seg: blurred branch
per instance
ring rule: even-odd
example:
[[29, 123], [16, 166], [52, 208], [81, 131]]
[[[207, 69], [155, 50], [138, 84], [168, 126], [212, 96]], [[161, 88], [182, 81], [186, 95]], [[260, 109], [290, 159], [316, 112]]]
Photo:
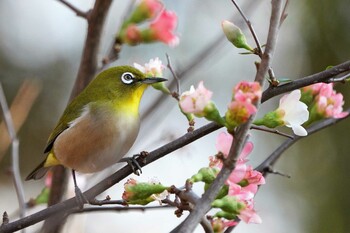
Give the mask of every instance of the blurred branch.
[[[15, 132], [18, 132], [21, 127], [26, 119], [41, 89], [40, 85], [36, 82], [29, 80], [24, 80], [15, 97], [12, 103], [9, 111], [12, 117], [13, 124]], [[0, 161], [1, 161], [9, 146], [11, 142], [11, 139], [6, 129], [5, 122], [0, 122]]]
[[266, 90], [263, 92], [261, 101], [262, 103], [273, 97], [286, 92], [301, 88], [302, 87], [321, 82], [326, 82], [324, 83], [332, 82], [332, 79], [334, 79], [334, 76], [345, 73], [349, 74], [350, 70], [350, 61], [345, 61], [347, 62], [342, 63], [324, 71], [293, 81], [276, 87], [270, 87]]
[[14, 183], [19, 204], [19, 214], [22, 219], [25, 215], [25, 207], [24, 194], [23, 185], [21, 179], [19, 167], [19, 142], [16, 134], [16, 130], [14, 124], [11, 114], [11, 113], [8, 107], [5, 95], [3, 89], [1, 82], [0, 84], [0, 103], [4, 118], [4, 121], [7, 127], [7, 130], [11, 140], [12, 147], [12, 151], [11, 155], [12, 159], [12, 171], [11, 171], [14, 179]]
[[[273, 166], [278, 160], [282, 155], [284, 151], [285, 151], [295, 143], [301, 139], [306, 138], [300, 136], [294, 135], [294, 139], [288, 139], [281, 144], [270, 156], [257, 167], [254, 169], [261, 172], [265, 175], [271, 171]], [[312, 127], [307, 128], [308, 135], [311, 135], [323, 129], [333, 125], [337, 123], [350, 117], [350, 114], [349, 115], [343, 118], [329, 118], [321, 121], [312, 125], [310, 126]], [[350, 113], [350, 109], [350, 108], [345, 111], [349, 113]]]
[[98, 64], [97, 56], [104, 23], [106, 17], [111, 4], [112, 0], [96, 0], [95, 4], [93, 8], [89, 14], [88, 21], [88, 28], [84, 47], [81, 61], [77, 77], [71, 96], [74, 97], [78, 95], [87, 85], [94, 77], [96, 73]]
[[[221, 170], [214, 181], [202, 196], [197, 205], [184, 221], [178, 229], [173, 232], [189, 233], [193, 232], [196, 227], [203, 217], [211, 208], [211, 204], [216, 197], [219, 191], [227, 179], [234, 169], [238, 157], [245, 143], [254, 116], [252, 116], [247, 123], [239, 127], [234, 136], [235, 140], [233, 140], [227, 159], [224, 162]], [[261, 63], [255, 78], [256, 81], [262, 84], [270, 66], [271, 60], [272, 59], [277, 41], [278, 30], [282, 8], [282, 0], [272, 0], [272, 9], [266, 47], [262, 57]]]
[[64, 0], [57, 0], [57, 1], [62, 3], [62, 4], [66, 6], [74, 12], [76, 13], [76, 15], [86, 19], [88, 18], [89, 14], [90, 11], [86, 12], [84, 12], [80, 10], [74, 6], [70, 3]]
[[[87, 18], [88, 26], [85, 42], [80, 65], [70, 99], [71, 100], [81, 92], [90, 82], [94, 77], [96, 73], [98, 65], [98, 60], [97, 60], [100, 41], [102, 34], [103, 25], [112, 1], [113, 0], [96, 0], [93, 9], [89, 13]], [[67, 180], [66, 169], [62, 166], [56, 166], [52, 169], [53, 173], [51, 191], [49, 199], [49, 205], [53, 205], [60, 202], [64, 192]], [[59, 232], [62, 225], [63, 227], [64, 216], [56, 216], [45, 221], [42, 231], [45, 232]]]

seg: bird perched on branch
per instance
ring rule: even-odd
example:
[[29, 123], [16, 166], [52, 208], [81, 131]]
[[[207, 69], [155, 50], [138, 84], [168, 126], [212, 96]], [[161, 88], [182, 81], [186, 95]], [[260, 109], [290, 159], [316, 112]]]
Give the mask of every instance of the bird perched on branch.
[[139, 105], [143, 94], [146, 88], [153, 83], [167, 81], [163, 78], [153, 77], [147, 77], [139, 70], [129, 66], [120, 66], [110, 68], [102, 72], [75, 98], [68, 105], [49, 138], [44, 152], [47, 153], [46, 159], [27, 176], [26, 180], [42, 178], [51, 166], [61, 165], [72, 169], [73, 178], [76, 190], [76, 195], [82, 195], [76, 183], [75, 175], [75, 171], [83, 173], [92, 173], [100, 171], [116, 163], [126, 154], [133, 144], [138, 134], [140, 121], [139, 118]]

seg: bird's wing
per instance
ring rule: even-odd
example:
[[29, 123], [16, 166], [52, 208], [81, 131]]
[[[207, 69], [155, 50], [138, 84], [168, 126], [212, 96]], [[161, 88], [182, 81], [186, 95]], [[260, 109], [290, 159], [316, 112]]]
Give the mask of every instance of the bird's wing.
[[46, 153], [50, 151], [52, 149], [54, 142], [59, 135], [65, 130], [69, 128], [69, 125], [62, 122], [57, 125], [49, 137], [48, 141], [47, 142], [46, 147], [44, 151], [44, 153]]
[[90, 100], [86, 98], [82, 100], [79, 95], [78, 97], [73, 100], [67, 107], [61, 117], [58, 124], [56, 126], [53, 131], [50, 135], [48, 139], [44, 153], [45, 153], [49, 152], [52, 148], [55, 141], [60, 134], [70, 127], [70, 123], [81, 115], [86, 105]]

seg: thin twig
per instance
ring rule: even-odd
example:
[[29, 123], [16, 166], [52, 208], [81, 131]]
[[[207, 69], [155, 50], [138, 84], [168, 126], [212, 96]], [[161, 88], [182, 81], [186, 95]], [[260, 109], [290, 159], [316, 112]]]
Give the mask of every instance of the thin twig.
[[21, 218], [25, 217], [25, 198], [23, 186], [21, 179], [19, 165], [19, 142], [17, 137], [15, 128], [12, 120], [11, 113], [8, 107], [6, 99], [1, 82], [0, 83], [0, 104], [2, 109], [4, 120], [6, 124], [8, 132], [10, 136], [12, 144], [12, 154], [11, 152], [12, 160], [12, 172], [14, 180], [14, 183], [19, 204], [19, 214]]
[[255, 126], [251, 126], [251, 129], [253, 129], [261, 131], [268, 132], [274, 134], [275, 134], [286, 137], [291, 139], [295, 138], [294, 137], [290, 135], [279, 131], [275, 129], [270, 129], [265, 127]]
[[169, 70], [170, 70], [173, 76], [176, 83], [176, 90], [178, 91], [176, 91], [179, 96], [181, 92], [180, 87], [180, 80], [175, 72], [172, 67], [170, 57], [166, 52], [167, 64], [167, 66]]
[[288, 16], [287, 9], [289, 4], [289, 0], [286, 0], [285, 4], [283, 8], [283, 10], [281, 15], [280, 24], [279, 26], [280, 28], [287, 17]]
[[[262, 53], [262, 47], [257, 35], [253, 26], [249, 19], [246, 17], [242, 10], [239, 6], [235, 1], [236, 0], [231, 0], [231, 1], [235, 6], [246, 23], [252, 35], [254, 40], [257, 47], [257, 55], [261, 58], [262, 58], [263, 51]], [[278, 81], [275, 77], [274, 73], [271, 67], [270, 66], [268, 72], [269, 76], [270, 80], [269, 80], [273, 87], [278, 85]]]
[[82, 11], [76, 7], [74, 6], [70, 3], [64, 0], [56, 0], [59, 2], [63, 4], [73, 11], [74, 12], [75, 12], [77, 16], [87, 19], [90, 11], [86, 12]]
[[113, 212], [117, 212], [136, 211], [144, 211], [142, 212], [149, 210], [156, 210], [168, 208], [174, 208], [174, 206], [168, 205], [162, 205], [160, 206], [136, 206], [118, 207], [89, 207], [72, 211], [71, 214], [75, 214], [91, 212], [100, 212], [104, 211]]

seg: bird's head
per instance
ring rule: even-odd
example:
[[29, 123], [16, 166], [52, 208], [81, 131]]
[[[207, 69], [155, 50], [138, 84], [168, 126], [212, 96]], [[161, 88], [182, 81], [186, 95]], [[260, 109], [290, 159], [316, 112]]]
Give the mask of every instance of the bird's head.
[[162, 78], [158, 77], [146, 77], [144, 73], [133, 67], [129, 66], [118, 66], [107, 69], [99, 74], [91, 83], [89, 89], [94, 89], [94, 91], [99, 97], [104, 99], [115, 100], [121, 103], [125, 104], [139, 102], [146, 88], [150, 85], [154, 83], [166, 81], [167, 79]]

